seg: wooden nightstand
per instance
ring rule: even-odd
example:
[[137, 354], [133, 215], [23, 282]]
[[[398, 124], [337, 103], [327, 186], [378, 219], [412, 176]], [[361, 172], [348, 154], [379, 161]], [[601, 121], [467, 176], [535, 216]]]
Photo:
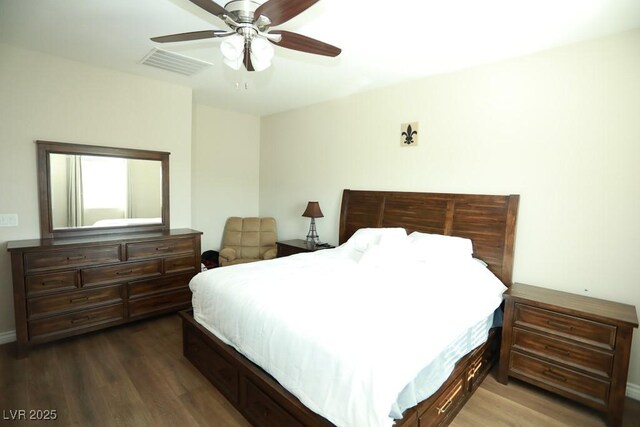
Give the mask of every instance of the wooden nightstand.
[[283, 257], [300, 253], [317, 251], [317, 250], [334, 248], [334, 246], [319, 246], [309, 245], [306, 240], [298, 239], [294, 239], [292, 240], [282, 241], [276, 242], [277, 248], [277, 257]]
[[505, 310], [498, 380], [507, 385], [509, 375], [607, 413], [608, 426], [621, 426], [633, 329], [639, 326], [635, 306], [516, 283], [505, 294]]

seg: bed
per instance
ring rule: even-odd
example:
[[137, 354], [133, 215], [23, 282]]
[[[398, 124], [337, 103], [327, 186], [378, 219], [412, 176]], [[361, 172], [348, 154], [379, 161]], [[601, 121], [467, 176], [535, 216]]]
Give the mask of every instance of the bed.
[[[408, 233], [416, 232], [460, 237], [473, 241], [473, 256], [484, 261], [491, 272], [507, 286], [511, 284], [516, 219], [519, 197], [515, 195], [505, 196], [366, 191], [344, 190], [340, 218], [339, 249], [348, 247], [355, 238], [369, 229], [389, 229], [400, 227]], [[288, 385], [291, 392], [249, 359], [256, 360], [254, 353], [246, 352], [247, 357], [236, 350], [240, 346], [202, 319], [202, 302], [194, 295], [195, 312], [182, 312], [184, 354], [253, 425], [294, 426], [326, 426], [335, 425], [316, 413], [318, 409], [308, 397], [312, 392], [301, 394], [299, 390], [268, 363], [262, 365]], [[390, 419], [395, 426], [447, 425], [486, 376], [497, 354], [499, 334], [485, 325], [487, 340], [472, 348], [466, 348], [460, 359], [451, 363], [450, 373], [434, 393], [410, 407], [400, 406], [401, 414]], [[439, 339], [436, 332], [422, 334], [418, 331], [408, 335], [398, 334], [401, 339], [384, 348], [404, 356], [411, 355], [406, 364], [422, 354]], [[393, 304], [407, 309], [404, 314], [433, 310], [433, 303], [426, 297], [413, 297]], [[329, 249], [322, 253], [297, 255], [290, 262], [302, 268], [304, 259], [314, 255], [318, 270], [313, 276], [322, 276], [323, 263], [333, 256]], [[459, 295], [459, 308], [446, 324], [453, 323], [474, 309]], [[281, 305], [282, 311], [309, 310], [298, 294], [298, 304]], [[375, 280], [371, 278], [368, 298], [385, 298], [377, 292]], [[259, 264], [268, 277], [268, 268], [286, 261], [282, 259]], [[271, 343], [276, 342], [282, 325], [266, 332], [274, 335]], [[318, 350], [301, 355], [302, 359], [314, 358]], [[247, 296], [260, 292], [260, 287], [248, 288]], [[398, 269], [405, 272], [412, 267], [398, 262]], [[297, 288], [286, 288], [294, 301]], [[343, 339], [344, 348], [352, 349], [351, 343]], [[338, 415], [329, 414], [328, 419], [341, 420]], [[455, 277], [457, 273], [452, 268], [447, 276]], [[219, 277], [230, 276], [232, 270], [227, 270]], [[336, 396], [329, 395], [326, 400], [342, 396], [336, 391]], [[317, 293], [317, 300], [321, 301], [322, 293]], [[283, 351], [275, 346], [273, 352]], [[342, 426], [342, 420], [334, 423]], [[391, 311], [395, 315], [404, 313]], [[439, 268], [446, 272], [444, 265]]]

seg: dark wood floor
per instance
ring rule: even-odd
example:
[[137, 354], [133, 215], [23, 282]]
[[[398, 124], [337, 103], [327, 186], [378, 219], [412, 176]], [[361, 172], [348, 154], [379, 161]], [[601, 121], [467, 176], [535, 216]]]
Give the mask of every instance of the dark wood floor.
[[[243, 427], [249, 425], [181, 354], [181, 323], [176, 314], [34, 348], [27, 359], [16, 360], [13, 356], [13, 344], [0, 345], [0, 425], [125, 426], [189, 426], [193, 425]], [[452, 423], [455, 427], [500, 426], [605, 426], [602, 417], [590, 410], [516, 381], [506, 386], [497, 383], [494, 376], [489, 376]], [[31, 410], [55, 410], [58, 420], [45, 422], [9, 420], [16, 410], [25, 410], [28, 418]], [[624, 426], [640, 426], [640, 402], [627, 399]]]

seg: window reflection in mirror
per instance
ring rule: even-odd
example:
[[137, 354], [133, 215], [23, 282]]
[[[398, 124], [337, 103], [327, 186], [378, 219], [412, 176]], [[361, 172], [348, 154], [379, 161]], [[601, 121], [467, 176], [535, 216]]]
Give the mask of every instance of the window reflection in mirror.
[[160, 161], [85, 155], [75, 155], [50, 153], [51, 212], [53, 229], [121, 226], [162, 223], [162, 170]]

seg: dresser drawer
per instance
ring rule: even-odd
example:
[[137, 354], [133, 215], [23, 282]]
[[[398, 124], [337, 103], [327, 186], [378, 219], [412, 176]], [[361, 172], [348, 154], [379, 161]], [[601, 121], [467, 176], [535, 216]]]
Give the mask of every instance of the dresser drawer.
[[63, 271], [45, 274], [34, 275], [25, 277], [26, 291], [28, 296], [39, 295], [58, 291], [71, 290], [76, 288], [79, 286], [78, 273], [76, 269], [71, 271]]
[[141, 262], [123, 263], [99, 267], [82, 269], [82, 282], [84, 286], [92, 286], [111, 283], [124, 282], [162, 275], [162, 259]]
[[190, 307], [192, 296], [190, 289], [183, 289], [176, 291], [155, 296], [137, 299], [135, 300], [129, 301], [129, 315], [131, 318], [168, 310]]
[[188, 289], [188, 286], [193, 274], [186, 274], [140, 281], [131, 283], [128, 284], [129, 296], [130, 299], [134, 299], [159, 293], [181, 289]]
[[612, 350], [615, 346], [616, 332], [616, 326], [609, 325], [588, 320], [541, 309], [521, 304], [515, 304], [514, 325], [535, 329], [603, 348]]
[[36, 342], [49, 339], [54, 335], [59, 335], [70, 334], [74, 331], [91, 328], [100, 325], [104, 325], [108, 323], [120, 323], [124, 318], [124, 306], [121, 304], [93, 309], [85, 310], [64, 315], [43, 319], [28, 322], [29, 336], [32, 341]]
[[557, 392], [571, 398], [587, 403], [592, 406], [602, 408], [606, 407], [609, 399], [610, 382], [598, 379], [564, 368], [552, 363], [546, 362], [536, 358], [527, 356], [516, 351], [512, 351], [510, 359], [510, 368], [513, 373], [519, 374], [533, 381], [537, 384], [551, 391]]
[[169, 254], [186, 253], [194, 254], [194, 243], [192, 239], [174, 239], [170, 240], [164, 240], [130, 243], [126, 245], [127, 251], [127, 260], [133, 260], [157, 257]]
[[74, 249], [66, 249], [25, 253], [24, 258], [25, 272], [29, 273], [47, 269], [56, 269], [81, 266], [94, 264], [120, 262], [120, 245], [115, 245], [88, 247], [78, 247]]
[[190, 272], [195, 273], [199, 271], [199, 261], [197, 265], [193, 255], [170, 257], [164, 259], [164, 272], [168, 274], [184, 272]]
[[563, 341], [532, 332], [514, 328], [513, 346], [516, 348], [578, 368], [607, 378], [611, 378], [613, 363], [613, 354], [593, 349], [586, 348], [569, 342]]
[[89, 290], [85, 290], [29, 299], [28, 306], [29, 318], [32, 319], [48, 315], [92, 307], [98, 305], [102, 305], [119, 302], [121, 303], [123, 299], [122, 292], [122, 286], [107, 287]]

